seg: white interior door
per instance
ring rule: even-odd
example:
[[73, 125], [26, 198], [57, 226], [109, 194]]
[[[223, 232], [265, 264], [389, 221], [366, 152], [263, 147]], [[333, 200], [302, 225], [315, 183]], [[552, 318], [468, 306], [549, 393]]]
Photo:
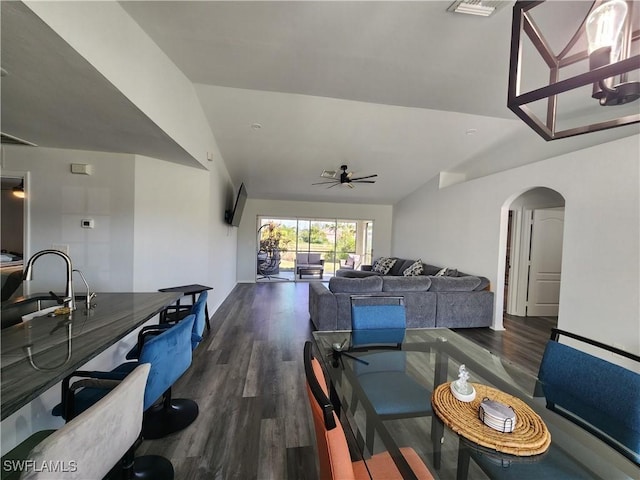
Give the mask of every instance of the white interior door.
[[527, 316], [558, 316], [561, 272], [563, 235], [564, 225], [564, 208], [556, 209], [537, 209], [533, 211], [531, 238], [529, 281], [527, 304]]

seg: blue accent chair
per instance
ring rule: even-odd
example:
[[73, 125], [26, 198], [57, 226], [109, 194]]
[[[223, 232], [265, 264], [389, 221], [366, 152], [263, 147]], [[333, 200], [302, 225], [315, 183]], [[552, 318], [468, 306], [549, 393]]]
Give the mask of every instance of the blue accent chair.
[[149, 363], [151, 367], [144, 395], [144, 416], [142, 434], [145, 439], [157, 439], [185, 428], [193, 422], [199, 413], [197, 403], [189, 399], [171, 399], [171, 386], [184, 374], [191, 364], [192, 358], [192, 333], [195, 315], [190, 315], [171, 328], [159, 328], [147, 327], [141, 339], [140, 357], [137, 361], [124, 363], [109, 372], [76, 372], [64, 380], [62, 386], [62, 403], [54, 408], [53, 415], [61, 415], [68, 421], [76, 416], [108, 393], [108, 389], [89, 386], [76, 391], [70, 383], [71, 379], [77, 377], [87, 377], [105, 380], [116, 380], [123, 379], [140, 364]]

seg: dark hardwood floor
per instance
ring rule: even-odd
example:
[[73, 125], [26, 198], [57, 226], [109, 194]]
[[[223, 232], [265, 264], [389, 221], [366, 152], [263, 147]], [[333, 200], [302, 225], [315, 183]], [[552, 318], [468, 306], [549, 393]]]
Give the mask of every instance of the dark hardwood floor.
[[[220, 479], [254, 479], [301, 480], [318, 478], [313, 427], [304, 386], [302, 355], [304, 341], [311, 338], [311, 326], [308, 313], [308, 283], [275, 283], [238, 284], [211, 319], [212, 328], [195, 352], [192, 367], [176, 384], [172, 390], [174, 398], [192, 398], [199, 404], [200, 413], [195, 422], [184, 430], [159, 440], [144, 440], [136, 455], [157, 454], [169, 458], [175, 467], [177, 480]], [[459, 333], [536, 374], [553, 319], [505, 317], [505, 331], [498, 332], [488, 329], [468, 329]]]
[[552, 328], [557, 327], [557, 317], [521, 317], [504, 314], [503, 321], [505, 331], [495, 331], [488, 328], [458, 329], [452, 329], [457, 333], [475, 342], [490, 351], [518, 365], [532, 374], [537, 375], [546, 343], [550, 336]]

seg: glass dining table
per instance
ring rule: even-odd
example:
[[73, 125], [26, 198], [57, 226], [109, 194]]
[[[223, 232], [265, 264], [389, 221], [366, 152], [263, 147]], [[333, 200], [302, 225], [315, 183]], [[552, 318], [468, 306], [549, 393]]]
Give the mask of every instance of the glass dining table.
[[[318, 331], [313, 333], [317, 354], [323, 361], [329, 382], [332, 401], [339, 409], [353, 448], [365, 460], [382, 451], [388, 451], [405, 479], [416, 479], [399, 449], [403, 447], [413, 447], [437, 479], [536, 479], [640, 479], [640, 467], [618, 451], [562, 416], [546, 408], [544, 396], [535, 376], [448, 329], [407, 329], [403, 343], [399, 347], [364, 350], [348, 349], [351, 331]], [[463, 420], [456, 411], [460, 401], [453, 399], [448, 406], [435, 403], [450, 390], [441, 386], [458, 380], [462, 364], [479, 396], [491, 399], [497, 392], [505, 398], [511, 398], [518, 415], [526, 409], [537, 424], [532, 426], [535, 438], [524, 437], [525, 449], [511, 443], [514, 433], [498, 433], [475, 417]], [[483, 443], [485, 438], [499, 438], [499, 447]], [[453, 425], [443, 414], [449, 406], [452, 410]]]

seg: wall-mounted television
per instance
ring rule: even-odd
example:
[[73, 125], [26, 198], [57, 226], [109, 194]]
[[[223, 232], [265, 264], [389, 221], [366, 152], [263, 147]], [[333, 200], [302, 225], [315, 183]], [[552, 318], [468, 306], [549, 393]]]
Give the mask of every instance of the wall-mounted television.
[[234, 210], [225, 210], [225, 220], [229, 225], [237, 227], [239, 226], [244, 208], [247, 198], [247, 191], [243, 183], [242, 183], [238, 192], [233, 209]]

